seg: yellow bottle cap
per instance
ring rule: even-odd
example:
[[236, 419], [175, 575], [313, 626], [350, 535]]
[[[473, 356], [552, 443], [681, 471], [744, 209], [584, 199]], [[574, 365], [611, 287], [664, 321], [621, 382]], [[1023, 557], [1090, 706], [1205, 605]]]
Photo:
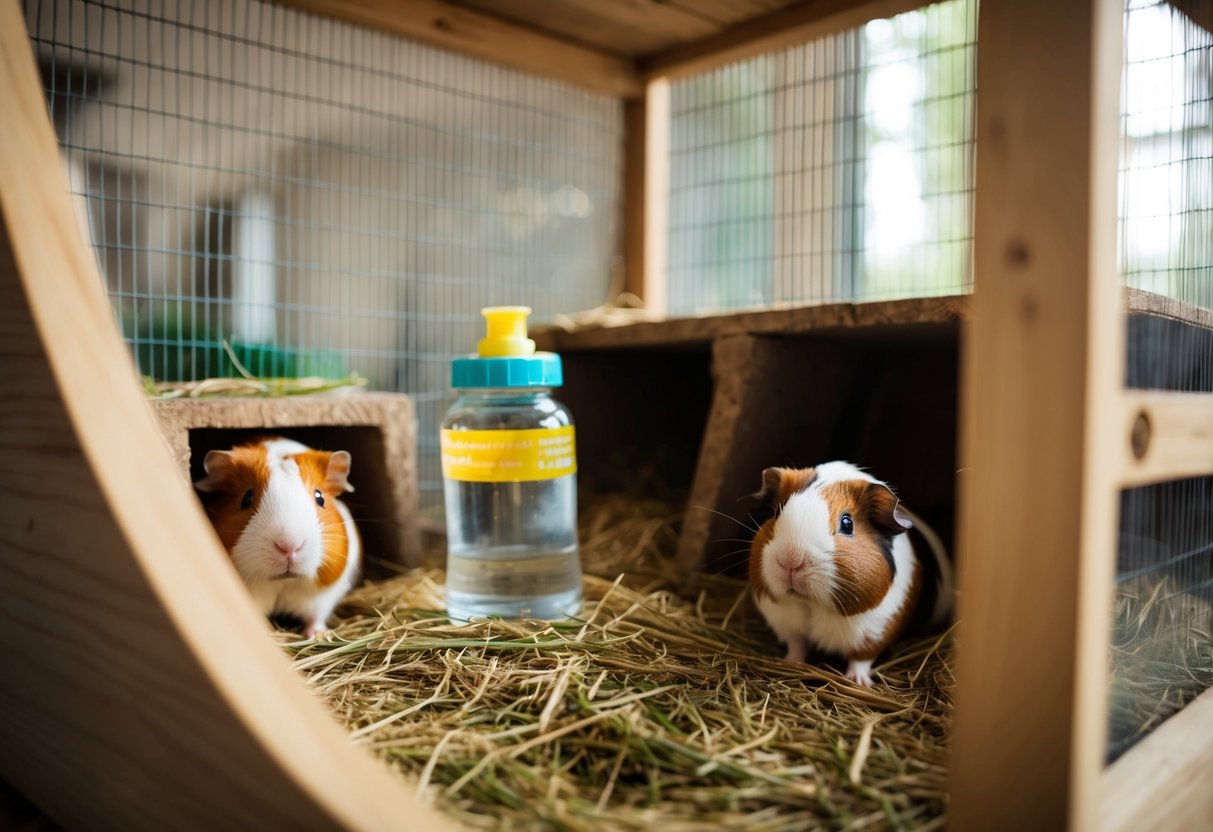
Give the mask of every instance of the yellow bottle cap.
[[486, 337], [478, 342], [478, 356], [483, 357], [528, 357], [534, 355], [536, 347], [535, 342], [527, 337], [527, 317], [533, 310], [528, 306], [501, 306], [481, 309], [481, 314], [485, 317], [487, 325]]

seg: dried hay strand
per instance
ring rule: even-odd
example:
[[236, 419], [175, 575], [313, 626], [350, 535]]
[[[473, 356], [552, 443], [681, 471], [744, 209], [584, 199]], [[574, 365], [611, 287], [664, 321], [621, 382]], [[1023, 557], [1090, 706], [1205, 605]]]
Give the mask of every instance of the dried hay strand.
[[1207, 598], [1184, 590], [1171, 577], [1135, 579], [1118, 586], [1113, 611], [1109, 719], [1108, 761], [1112, 761], [1213, 684], [1213, 606]]
[[666, 505], [645, 500], [613, 499], [583, 510], [584, 617], [566, 622], [450, 621], [444, 616], [440, 570], [418, 570], [355, 590], [341, 610], [343, 618], [327, 640], [302, 642], [280, 635], [297, 668], [350, 732], [351, 741], [379, 754], [418, 793], [469, 826], [497, 829], [743, 829], [747, 830], [941, 828], [946, 804], [946, 747], [951, 715], [950, 639], [946, 634], [907, 642], [877, 665], [877, 687], [858, 689], [830, 666], [786, 664], [738, 580], [704, 575], [678, 576], [671, 562], [676, 524]]

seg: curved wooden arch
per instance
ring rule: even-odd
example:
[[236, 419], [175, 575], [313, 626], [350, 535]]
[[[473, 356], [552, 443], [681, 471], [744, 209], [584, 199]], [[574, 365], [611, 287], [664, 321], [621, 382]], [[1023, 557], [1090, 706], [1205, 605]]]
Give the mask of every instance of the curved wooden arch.
[[7, 649], [0, 677], [0, 773], [66, 829], [286, 829], [333, 830], [448, 829], [453, 825], [420, 802], [369, 756], [350, 745], [269, 639], [189, 489], [181, 482], [138, 389], [132, 363], [116, 328], [94, 257], [80, 234], [18, 3], [0, 2], [0, 90], [5, 126], [0, 153], [0, 348], [4, 382], [0, 392], [0, 622]]

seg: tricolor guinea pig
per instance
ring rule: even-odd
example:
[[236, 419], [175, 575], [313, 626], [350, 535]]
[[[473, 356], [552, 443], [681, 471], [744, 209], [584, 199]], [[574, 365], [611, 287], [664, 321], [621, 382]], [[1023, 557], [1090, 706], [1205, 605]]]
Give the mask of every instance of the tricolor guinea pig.
[[360, 566], [361, 544], [351, 513], [338, 497], [352, 488], [347, 480], [352, 460], [348, 451], [320, 452], [288, 438], [271, 437], [225, 450], [209, 451], [204, 460], [205, 476], [193, 485], [206, 496], [206, 511], [235, 567], [264, 615], [285, 614], [302, 619], [306, 638], [326, 630], [328, 616], [354, 583]]
[[901, 636], [921, 605], [931, 604], [930, 621], [940, 623], [951, 611], [951, 570], [937, 537], [919, 521], [918, 526], [935, 554], [928, 570], [920, 560], [906, 533], [918, 520], [902, 506], [891, 488], [848, 462], [834, 461], [808, 469], [767, 468], [763, 473], [763, 488], [757, 495], [775, 510], [775, 516], [761, 526], [751, 545], [748, 572], [755, 603], [778, 638], [787, 645], [787, 661], [804, 662], [808, 645], [847, 658], [846, 676], [861, 685], [870, 686], [872, 662]]

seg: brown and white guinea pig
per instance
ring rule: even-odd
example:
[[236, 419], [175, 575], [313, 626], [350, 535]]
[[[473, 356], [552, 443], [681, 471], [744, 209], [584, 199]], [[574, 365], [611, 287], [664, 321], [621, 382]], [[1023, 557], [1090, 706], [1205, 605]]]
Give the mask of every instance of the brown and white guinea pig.
[[[937, 537], [919, 521], [919, 527], [936, 555], [929, 571], [919, 559], [906, 533], [917, 520], [899, 504], [898, 498], [888, 486], [848, 462], [834, 461], [807, 469], [767, 468], [763, 473], [763, 489], [756, 495], [775, 509], [775, 516], [760, 527], [750, 549], [749, 577], [756, 604], [779, 640], [787, 644], [787, 661], [804, 662], [808, 645], [847, 658], [847, 678], [870, 687], [872, 662], [904, 633], [920, 603], [931, 603], [930, 621], [937, 624], [950, 614], [952, 597], [951, 569]], [[929, 592], [923, 592], [928, 579], [934, 584]]]
[[205, 476], [193, 485], [207, 496], [206, 511], [235, 567], [264, 615], [287, 614], [303, 620], [304, 635], [309, 638], [326, 629], [328, 616], [354, 583], [360, 566], [361, 544], [351, 513], [338, 497], [352, 488], [347, 480], [352, 460], [348, 451], [320, 452], [290, 439], [270, 437], [224, 450], [209, 451], [204, 460]]

